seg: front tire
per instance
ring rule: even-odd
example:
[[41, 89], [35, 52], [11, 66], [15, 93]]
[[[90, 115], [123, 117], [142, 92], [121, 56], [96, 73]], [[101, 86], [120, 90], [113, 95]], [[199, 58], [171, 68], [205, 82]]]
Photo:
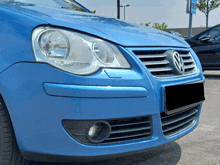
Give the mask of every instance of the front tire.
[[14, 132], [10, 118], [6, 107], [2, 97], [0, 95], [0, 164], [3, 165], [28, 165], [29, 163], [21, 154], [18, 148]]

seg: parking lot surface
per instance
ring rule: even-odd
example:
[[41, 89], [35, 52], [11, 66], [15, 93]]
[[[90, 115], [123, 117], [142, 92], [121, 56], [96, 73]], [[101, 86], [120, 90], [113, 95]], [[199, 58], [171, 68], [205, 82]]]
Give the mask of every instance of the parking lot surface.
[[205, 87], [205, 94], [206, 100], [203, 104], [203, 106], [198, 127], [192, 132], [178, 140], [162, 146], [140, 154], [108, 160], [102, 161], [83, 163], [75, 163], [69, 164], [51, 163], [33, 162], [34, 165], [79, 165], [83, 164], [88, 165], [102, 165], [100, 164], [109, 165], [171, 165], [220, 165], [220, 71], [205, 71], [204, 74], [206, 78]]

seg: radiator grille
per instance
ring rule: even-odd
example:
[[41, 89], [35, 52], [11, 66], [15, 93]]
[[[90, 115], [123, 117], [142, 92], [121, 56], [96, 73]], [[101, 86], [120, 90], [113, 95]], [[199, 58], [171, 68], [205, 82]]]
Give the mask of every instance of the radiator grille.
[[[182, 75], [178, 75], [175, 70], [175, 68], [172, 63], [173, 58], [172, 57], [171, 58], [172, 54], [169, 54], [174, 50], [161, 50], [157, 51], [133, 51], [135, 55], [139, 58], [151, 73], [153, 76], [157, 77], [161, 77], [165, 78], [167, 77], [182, 76]], [[191, 54], [188, 50], [186, 51], [187, 50], [183, 50], [185, 51], [175, 50], [179, 53], [183, 60], [185, 71], [183, 75], [193, 74], [196, 70], [196, 66]]]
[[161, 113], [161, 119], [163, 134], [168, 137], [169, 136], [171, 136], [181, 132], [188, 128], [194, 124], [197, 117], [198, 111], [199, 106], [196, 106], [196, 107], [188, 109], [184, 111], [170, 115], [166, 115], [163, 113]]

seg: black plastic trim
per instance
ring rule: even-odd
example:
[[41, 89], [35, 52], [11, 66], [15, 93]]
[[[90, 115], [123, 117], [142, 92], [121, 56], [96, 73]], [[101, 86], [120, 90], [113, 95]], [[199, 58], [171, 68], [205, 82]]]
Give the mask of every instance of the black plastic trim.
[[[140, 150], [128, 152], [122, 153], [113, 154], [109, 155], [93, 156], [70, 156], [56, 155], [40, 153], [32, 152], [28, 151], [20, 150], [21, 154], [27, 159], [33, 161], [54, 162], [65, 163], [82, 162], [86, 162], [99, 161], [109, 159], [119, 158], [121, 157], [132, 156], [135, 154], [140, 154], [144, 152], [150, 152], [165, 145], [170, 145], [168, 144], [180, 138], [182, 137], [180, 137], [176, 139], [167, 143], [154, 147]], [[184, 137], [186, 135], [185, 133]]]

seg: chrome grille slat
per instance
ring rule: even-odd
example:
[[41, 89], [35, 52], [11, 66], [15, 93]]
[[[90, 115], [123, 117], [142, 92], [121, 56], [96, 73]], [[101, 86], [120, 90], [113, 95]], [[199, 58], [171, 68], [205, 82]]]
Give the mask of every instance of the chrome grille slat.
[[169, 119], [166, 123], [166, 121], [162, 123], [164, 124], [161, 126], [164, 126], [175, 123], [176, 122], [183, 120], [197, 113], [197, 111], [196, 113], [195, 111], [187, 115], [182, 117], [177, 117], [175, 120], [175, 118], [170, 120], [169, 122]]
[[194, 123], [191, 122], [189, 123], [188, 123], [182, 126], [168, 132], [166, 132], [166, 137], [172, 136], [179, 133], [188, 128]]
[[[166, 121], [167, 117], [168, 118], [170, 119], [171, 117], [174, 118], [179, 115], [179, 113], [174, 113], [176, 114], [172, 114], [167, 116], [161, 116], [161, 119]], [[186, 115], [190, 114], [192, 115], [196, 113], [197, 113], [197, 111], [191, 110], [192, 111], [188, 111], [187, 110]], [[181, 115], [182, 112], [180, 112]]]
[[193, 63], [194, 61], [192, 59], [184, 60], [183, 58], [183, 62], [186, 63]]
[[[177, 50], [170, 48], [172, 49], [167, 48], [169, 49], [159, 50], [133, 51], [134, 53], [142, 62], [151, 73], [153, 76], [161, 78], [165, 78], [182, 76], [192, 74], [196, 72], [196, 65], [194, 60], [191, 54], [190, 53], [189, 49], [185, 49]], [[173, 51], [174, 52], [175, 51], [179, 53], [179, 54], [182, 58], [185, 69], [185, 70], [186, 71], [182, 72], [177, 71], [176, 67], [172, 59], [172, 54], [169, 54]]]
[[160, 55], [137, 55], [137, 57], [141, 59], [142, 58], [148, 58], [146, 59], [153, 58], [165, 58], [168, 56], [164, 54]]
[[179, 55], [183, 58], [187, 57], [191, 57], [191, 55], [189, 54], [184, 55], [186, 54], [184, 54]]
[[173, 69], [169, 67], [165, 67], [167, 68], [149, 68], [148, 70], [151, 72], [163, 72], [172, 71]]
[[194, 65], [185, 65], [185, 69], [189, 69], [194, 68]]
[[166, 128], [167, 129], [163, 129], [163, 131], [164, 133], [171, 130], [175, 129], [184, 125], [190, 122], [196, 118], [194, 117], [190, 117], [190, 118], [183, 122], [182, 122], [179, 124], [175, 126]]
[[151, 116], [142, 116], [144, 117], [128, 118], [112, 120], [107, 120], [107, 121], [110, 125], [112, 130], [110, 136], [101, 144], [107, 144], [111, 143], [124, 142], [132, 141], [136, 140], [145, 139], [151, 138], [152, 134], [152, 121]]
[[152, 133], [150, 132], [146, 132], [146, 133], [134, 135], [131, 135], [119, 137], [109, 137], [108, 140], [112, 140], [119, 139], [128, 138], [141, 136], [145, 135], [149, 135]]
[[174, 135], [178, 133], [183, 131], [192, 125], [193, 125], [198, 114], [198, 110], [199, 106], [194, 107], [188, 108], [178, 113], [173, 114], [169, 115], [167, 115], [163, 113], [161, 113], [161, 121], [163, 133], [165, 136], [169, 136]]
[[165, 60], [163, 61], [153, 61], [149, 62], [143, 61], [143, 64], [146, 65], [150, 66], [151, 65], [162, 65], [169, 64], [169, 61]]
[[[127, 143], [125, 142], [130, 142], [136, 140], [134, 141], [141, 140], [149, 139], [151, 136], [144, 135], [142, 136], [135, 137], [131, 138], [133, 137], [129, 138], [125, 138], [119, 139], [107, 140], [109, 139], [105, 140], [105, 143], [103, 144], [115, 144], [116, 142], [116, 144], [120, 142]], [[135, 140], [130, 140], [133, 139]]]
[[115, 134], [128, 132], [132, 132], [146, 130], [151, 129], [151, 128], [149, 125], [148, 127], [144, 127], [129, 129], [124, 129], [112, 131], [111, 134]]

